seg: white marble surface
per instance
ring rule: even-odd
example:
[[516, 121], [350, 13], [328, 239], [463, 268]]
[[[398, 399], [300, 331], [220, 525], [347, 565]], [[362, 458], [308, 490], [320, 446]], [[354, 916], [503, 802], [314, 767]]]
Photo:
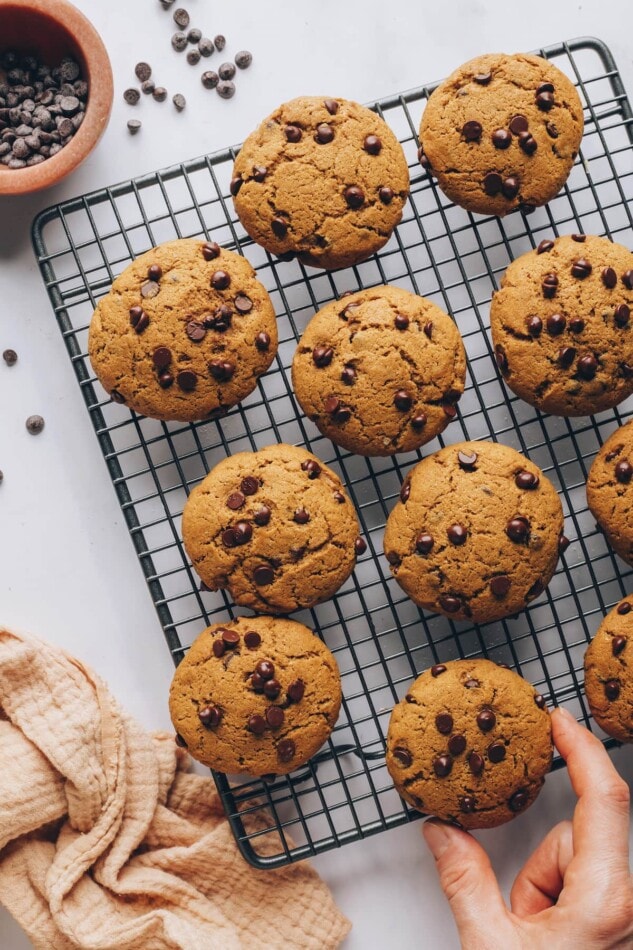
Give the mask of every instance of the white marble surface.
[[[170, 49], [171, 20], [156, 0], [78, 0], [78, 4], [101, 32], [114, 63], [116, 95], [112, 121], [97, 151], [69, 181], [53, 191], [28, 199], [0, 201], [0, 350], [12, 345], [20, 354], [19, 364], [9, 371], [0, 365], [0, 465], [6, 476], [0, 491], [0, 622], [44, 636], [74, 652], [106, 677], [117, 696], [148, 728], [167, 726], [166, 690], [173, 668], [156, 627], [157, 620], [31, 252], [29, 226], [36, 211], [59, 200], [241, 140], [278, 102], [302, 93], [335, 94], [366, 101], [441, 77], [465, 59], [484, 51], [530, 49], [580, 35], [598, 35], [611, 46], [629, 91], [633, 94], [630, 1], [537, 0], [521, 5], [491, 0], [450, 0], [442, 5], [406, 0], [386, 4], [373, 0], [320, 0], [312, 5], [291, 0], [224, 2], [184, 0], [194, 23], [211, 36], [222, 31], [228, 38], [227, 55], [248, 47], [256, 56], [252, 69], [241, 75], [238, 96], [228, 103], [199, 87], [197, 73]], [[354, 925], [346, 950], [399, 946], [400, 950], [459, 947], [455, 931], [416, 823], [325, 855], [314, 862]], [[487, 833], [484, 839], [506, 891], [520, 864], [550, 826], [570, 814], [573, 798], [565, 771], [551, 776], [536, 806], [516, 824]], [[122, 103], [122, 91], [132, 82], [134, 62], [144, 58], [154, 63], [156, 76], [171, 91], [184, 91], [190, 107], [179, 117], [170, 108], [144, 99], [139, 115], [144, 124], [142, 134], [133, 139], [124, 130], [126, 119], [135, 113]], [[23, 950], [31, 945], [0, 909], [1, 950]], [[37, 439], [26, 434], [23, 420], [34, 411], [46, 415], [46, 431]], [[614, 760], [630, 783], [633, 779], [633, 756], [630, 749], [614, 753]]]

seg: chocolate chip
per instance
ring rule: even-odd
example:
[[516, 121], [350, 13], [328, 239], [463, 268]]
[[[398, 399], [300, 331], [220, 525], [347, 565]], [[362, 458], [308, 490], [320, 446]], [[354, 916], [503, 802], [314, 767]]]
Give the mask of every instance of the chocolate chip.
[[503, 181], [502, 188], [502, 194], [506, 199], [511, 200], [515, 198], [519, 192], [520, 188], [520, 183], [518, 177], [515, 176], [511, 176]]
[[170, 388], [173, 385], [174, 379], [173, 375], [168, 371], [163, 371], [159, 374], [158, 381], [159, 385], [164, 389]]
[[577, 371], [579, 376], [583, 379], [588, 380], [593, 380], [599, 367], [598, 361], [593, 354], [586, 354], [577, 361]]
[[17, 361], [18, 357], [16, 351], [12, 349], [5, 349], [2, 355], [5, 362], [7, 366], [12, 367]]
[[558, 285], [558, 279], [555, 273], [549, 273], [544, 276], [541, 286], [542, 288], [542, 292], [545, 298], [550, 299], [555, 296]]
[[528, 794], [523, 790], [519, 790], [512, 795], [508, 802], [510, 809], [514, 812], [522, 811], [528, 803]]
[[512, 141], [512, 135], [506, 129], [500, 128], [492, 132], [492, 141], [495, 148], [502, 150], [508, 148]]
[[158, 295], [160, 288], [158, 283], [150, 280], [145, 283], [141, 286], [141, 296], [145, 299], [150, 299]]
[[143, 94], [148, 95], [152, 94], [155, 89], [155, 84], [153, 80], [149, 79], [141, 83], [141, 90]]
[[233, 178], [230, 183], [229, 189], [232, 196], [237, 196], [243, 184], [243, 180], [241, 176], [238, 175]]
[[332, 361], [334, 353], [333, 349], [324, 345], [316, 345], [312, 352], [312, 358], [315, 365], [320, 368], [327, 367]]
[[200, 323], [196, 321], [190, 321], [186, 326], [186, 333], [189, 339], [193, 342], [199, 342], [203, 340], [206, 335], [206, 328]]
[[178, 373], [176, 378], [178, 386], [185, 392], [190, 392], [195, 390], [197, 385], [197, 376], [193, 371], [185, 370]]
[[187, 748], [187, 744], [183, 737], [180, 734], [176, 733], [175, 737], [175, 741], [178, 746], [182, 748]]
[[625, 287], [630, 290], [633, 290], [633, 269], [627, 271], [623, 274], [621, 279]]
[[126, 400], [122, 393], [120, 393], [117, 389], [113, 389], [110, 394], [113, 401], [120, 404], [125, 404]]
[[540, 481], [539, 476], [526, 470], [520, 470], [515, 477], [515, 483], [518, 488], [530, 490], [538, 487]]
[[287, 124], [284, 130], [286, 137], [287, 141], [292, 143], [296, 143], [300, 141], [302, 137], [302, 129], [298, 125], [294, 124]]
[[617, 327], [623, 328], [628, 325], [630, 317], [630, 308], [625, 304], [621, 304], [614, 310], [614, 317]]
[[341, 373], [341, 379], [344, 384], [349, 385], [353, 385], [356, 379], [356, 373], [355, 369], [351, 366], [345, 366]]
[[533, 337], [538, 337], [542, 331], [543, 323], [540, 317], [534, 315], [527, 318], [526, 322], [527, 326], [528, 333]]
[[265, 733], [267, 728], [267, 723], [263, 716], [254, 713], [248, 720], [247, 727], [249, 731], [256, 735], [261, 735]]
[[270, 660], [264, 659], [258, 662], [255, 668], [255, 672], [262, 677], [262, 679], [266, 681], [272, 679], [275, 673], [274, 665]]
[[152, 93], [154, 100], [158, 102], [164, 102], [166, 99], [168, 94], [166, 88], [162, 87], [155, 87]]
[[442, 409], [445, 415], [451, 420], [457, 417], [457, 409], [455, 405], [445, 397], [441, 404]]
[[617, 613], [620, 615], [626, 615], [631, 611], [632, 607], [629, 601], [622, 601], [617, 608]]
[[546, 130], [548, 135], [552, 138], [556, 139], [559, 134], [557, 127], [553, 122], [549, 121], [546, 124]]
[[248, 631], [244, 634], [244, 642], [246, 646], [250, 649], [256, 649], [261, 643], [261, 637], [259, 633], [252, 630]]
[[620, 685], [619, 681], [615, 679], [611, 679], [604, 683], [604, 690], [606, 698], [610, 701], [614, 701], [617, 700], [620, 694]]
[[[253, 514], [253, 519], [256, 524], [261, 527], [265, 526], [269, 523], [271, 515], [270, 509], [266, 506], [262, 506]], [[265, 582], [269, 583], [270, 581]]]
[[519, 543], [523, 541], [527, 538], [529, 531], [529, 522], [527, 518], [520, 516], [516, 516], [507, 523], [505, 531], [508, 537], [513, 541]]
[[489, 709], [483, 709], [477, 716], [477, 724], [481, 731], [488, 732], [493, 729], [496, 723], [496, 717], [493, 711]]
[[606, 287], [609, 289], [613, 289], [617, 283], [617, 275], [614, 269], [610, 267], [604, 267], [601, 272], [601, 278], [604, 285]]
[[425, 426], [427, 422], [427, 418], [424, 413], [420, 413], [410, 420], [410, 424], [413, 429], [417, 431], [422, 430]]
[[274, 234], [278, 239], [282, 239], [286, 236], [289, 226], [288, 222], [283, 218], [276, 216], [271, 220], [271, 228]]
[[568, 538], [564, 534], [560, 534], [558, 541], [558, 551], [560, 556], [566, 551], [569, 546], [570, 542]]
[[224, 35], [219, 34], [214, 37], [213, 43], [218, 51], [222, 51], [226, 44], [226, 39]]
[[470, 814], [475, 812], [476, 806], [476, 800], [474, 796], [464, 796], [459, 798], [459, 806], [462, 813], [466, 814]]
[[305, 684], [303, 680], [297, 679], [290, 684], [287, 689], [287, 695], [289, 700], [293, 702], [300, 702], [304, 695], [305, 689]]
[[572, 317], [569, 322], [569, 330], [574, 333], [579, 333], [583, 331], [585, 326], [585, 323], [583, 319], [578, 317]]
[[613, 656], [618, 656], [622, 653], [625, 648], [627, 642], [625, 636], [615, 636], [612, 641], [612, 652]]
[[218, 270], [211, 276], [211, 286], [215, 289], [220, 291], [228, 288], [231, 283], [231, 277], [225, 270]]
[[521, 133], [527, 132], [529, 125], [527, 118], [524, 115], [518, 114], [511, 119], [509, 126], [510, 130], [513, 134], [518, 136]]
[[273, 678], [271, 679], [265, 680], [263, 691], [267, 698], [272, 699], [276, 699], [281, 691], [281, 685], [278, 680]]
[[318, 144], [329, 144], [334, 138], [334, 130], [332, 126], [326, 123], [322, 123], [317, 125], [314, 137]]
[[28, 432], [32, 435], [37, 435], [41, 433], [45, 426], [45, 419], [40, 415], [31, 415], [26, 420], [25, 426]]
[[536, 94], [536, 104], [541, 111], [550, 111], [554, 105], [554, 96], [552, 92], [548, 91], [543, 91]]
[[416, 549], [418, 553], [424, 555], [430, 553], [433, 547], [434, 541], [433, 536], [427, 533], [421, 533], [416, 540]]
[[310, 519], [310, 515], [308, 511], [304, 508], [299, 508], [301, 509], [296, 509], [293, 516], [293, 520], [297, 523], [303, 525], [308, 523]]
[[409, 317], [404, 314], [397, 314], [395, 318], [395, 323], [396, 329], [403, 331], [409, 327], [410, 322]]
[[220, 246], [214, 242], [205, 242], [201, 249], [203, 257], [206, 261], [210, 261], [218, 257], [221, 252]]
[[364, 193], [360, 187], [356, 186], [349, 186], [344, 190], [344, 195], [346, 202], [351, 209], [358, 209], [363, 205], [365, 198]]
[[146, 62], [138, 62], [135, 67], [135, 74], [139, 81], [142, 82], [149, 80], [152, 74], [152, 69], [150, 65]]
[[543, 582], [539, 579], [537, 579], [527, 592], [526, 599], [530, 600], [534, 599], [542, 594], [545, 589]]
[[443, 664], [435, 664], [430, 670], [432, 677], [436, 678], [437, 677], [447, 671], [447, 667]]
[[408, 411], [411, 407], [413, 403], [413, 397], [408, 394], [405, 390], [398, 390], [394, 396], [394, 406], [401, 411]]
[[266, 586], [273, 582], [274, 578], [274, 572], [271, 567], [264, 565], [260, 565], [254, 569], [253, 575], [255, 582], [258, 586]]
[[457, 613], [462, 607], [462, 603], [460, 599], [451, 595], [441, 595], [439, 598], [439, 603], [443, 610], [449, 613]]
[[459, 524], [452, 524], [447, 530], [448, 541], [455, 545], [460, 545], [464, 544], [468, 536], [468, 532], [466, 528]]
[[503, 180], [499, 174], [493, 172], [487, 174], [484, 179], [483, 184], [485, 193], [490, 196], [495, 196], [501, 192], [503, 184]]
[[388, 186], [380, 186], [378, 193], [380, 201], [385, 205], [389, 205], [392, 201], [395, 195], [393, 189]]
[[625, 363], [621, 363], [620, 368], [623, 376], [628, 379], [633, 377], [633, 365]]
[[255, 673], [250, 676], [250, 685], [253, 690], [258, 693], [263, 693], [265, 681], [259, 674]]
[[474, 470], [478, 457], [477, 452], [467, 453], [459, 449], [457, 457], [460, 468], [466, 471], [470, 471]]
[[495, 359], [498, 366], [502, 373], [507, 373], [509, 368], [508, 363], [507, 357], [504, 348], [500, 343], [495, 346]]
[[275, 706], [271, 706], [266, 711], [265, 716], [268, 726], [272, 729], [276, 729], [280, 728], [284, 721], [285, 715], [282, 708]]
[[546, 707], [546, 702], [544, 697], [540, 693], [535, 693], [534, 697], [534, 701], [538, 708], [543, 709]]
[[139, 102], [140, 98], [140, 93], [138, 89], [134, 88], [129, 88], [124, 91], [123, 97], [125, 102], [129, 105], [135, 106]]
[[286, 763], [290, 762], [293, 758], [295, 754], [295, 744], [293, 740], [289, 739], [283, 739], [277, 746], [277, 754], [281, 762]]
[[590, 275], [592, 271], [592, 265], [585, 258], [580, 258], [572, 264], [571, 272], [573, 276], [579, 279], [584, 279]]
[[499, 575], [492, 578], [490, 582], [490, 589], [493, 595], [497, 597], [502, 597], [506, 596], [510, 588], [511, 584], [510, 578], [506, 575]]
[[492, 75], [490, 72], [473, 75], [474, 82], [480, 85], [487, 85], [491, 82]]
[[546, 323], [547, 332], [551, 335], [554, 336], [560, 335], [564, 330], [566, 326], [566, 320], [564, 316], [560, 314], [553, 314], [548, 317]]
[[471, 689], [476, 688], [480, 686], [480, 682], [474, 678], [469, 678], [464, 684], [465, 688]]
[[558, 351], [557, 360], [558, 364], [563, 368], [568, 368], [572, 363], [576, 355], [576, 348], [567, 346], [562, 348]]
[[259, 488], [259, 480], [252, 476], [246, 476], [241, 480], [240, 487], [244, 495], [249, 496], [255, 495]]
[[554, 241], [547, 239], [543, 239], [539, 244], [536, 250], [539, 255], [543, 253], [548, 252], [554, 247]]
[[472, 751], [468, 757], [468, 763], [471, 773], [477, 776], [483, 772], [484, 766], [484, 761], [481, 755], [474, 751]]
[[269, 334], [264, 331], [259, 332], [255, 339], [255, 345], [258, 351], [263, 352], [268, 350], [270, 345], [271, 340]]
[[233, 510], [239, 510], [243, 506], [245, 502], [245, 497], [240, 491], [236, 491], [229, 494], [226, 503], [227, 507]]
[[243, 50], [236, 52], [234, 60], [236, 65], [240, 70], [247, 69], [251, 65], [252, 61], [252, 55], [249, 51]]
[[342, 403], [335, 395], [329, 395], [324, 402], [324, 410], [331, 416], [334, 421], [342, 423], [348, 421], [352, 414], [351, 408]]
[[211, 70], [207, 70], [201, 74], [201, 82], [205, 88], [210, 89], [217, 88], [219, 81], [219, 77], [216, 72]]
[[430, 161], [424, 151], [423, 147], [420, 146], [417, 154], [419, 163], [423, 169], [427, 171], [431, 171], [431, 165]]
[[462, 128], [462, 133], [466, 141], [477, 141], [480, 139], [482, 132], [482, 126], [478, 121], [470, 120], [465, 123]]
[[233, 377], [236, 368], [234, 363], [230, 361], [214, 360], [209, 363], [209, 371], [215, 380], [221, 382], [227, 382]]
[[382, 142], [378, 136], [372, 134], [365, 136], [363, 147], [365, 151], [372, 155], [378, 155], [382, 148]]
[[178, 8], [173, 15], [173, 20], [181, 29], [185, 29], [189, 25], [190, 19], [188, 12], [183, 8]]
[[493, 764], [497, 764], [504, 760], [506, 756], [506, 749], [505, 744], [501, 741], [497, 741], [488, 746], [487, 754], [489, 759]]
[[338, 113], [339, 109], [339, 104], [336, 100], [329, 98], [323, 101], [324, 106], [330, 115], [334, 115]]
[[411, 766], [413, 758], [409, 750], [400, 746], [398, 746], [393, 749], [392, 755], [401, 767], [407, 768]]
[[252, 526], [247, 522], [241, 521], [236, 524], [233, 529], [235, 544], [240, 545], [247, 543], [252, 539]]
[[198, 716], [203, 726], [212, 728], [218, 726], [222, 718], [222, 711], [218, 706], [212, 705], [207, 705], [198, 710]]
[[185, 96], [180, 93], [172, 95], [172, 102], [174, 106], [178, 112], [182, 112], [186, 107], [186, 101]]
[[266, 166], [259, 165], [253, 167], [252, 177], [256, 182], [261, 183], [265, 180], [268, 170]]
[[436, 757], [433, 763], [433, 768], [437, 777], [443, 778], [448, 776], [452, 770], [453, 762], [449, 755], [441, 755]]
[[624, 460], [617, 463], [615, 467], [615, 473], [617, 481], [623, 484], [628, 484], [633, 476], [633, 466], [628, 460]]
[[191, 65], [196, 65], [199, 63], [201, 56], [199, 49], [192, 49], [187, 52], [186, 58], [187, 62]]
[[466, 739], [462, 734], [457, 734], [452, 736], [448, 743], [448, 747], [449, 751], [452, 756], [457, 756], [463, 753], [466, 748]]
[[435, 719], [435, 724], [438, 731], [444, 735], [448, 735], [452, 732], [453, 726], [453, 717], [448, 713], [439, 713]]

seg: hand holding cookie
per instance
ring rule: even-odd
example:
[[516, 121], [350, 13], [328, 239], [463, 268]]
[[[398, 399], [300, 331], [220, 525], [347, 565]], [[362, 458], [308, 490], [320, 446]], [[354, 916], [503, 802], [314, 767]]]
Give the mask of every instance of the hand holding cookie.
[[633, 940], [633, 880], [630, 873], [628, 847], [629, 789], [616, 771], [600, 741], [581, 726], [562, 708], [552, 714], [553, 737], [557, 748], [566, 761], [572, 786], [579, 798], [572, 821], [559, 823], [536, 849], [518, 875], [511, 892], [511, 911], [507, 909], [487, 855], [475, 839], [456, 827], [434, 820], [425, 822], [423, 829], [426, 841], [436, 861], [442, 887], [450, 903], [464, 948], [484, 947], [491, 949], [581, 946], [587, 950], [629, 946]]

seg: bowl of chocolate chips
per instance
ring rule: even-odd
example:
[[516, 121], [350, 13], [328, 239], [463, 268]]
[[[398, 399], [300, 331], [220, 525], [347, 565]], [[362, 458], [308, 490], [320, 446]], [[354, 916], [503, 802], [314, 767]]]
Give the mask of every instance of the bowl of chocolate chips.
[[57, 184], [82, 162], [97, 144], [108, 122], [113, 102], [113, 81], [109, 58], [99, 34], [81, 12], [65, 0], [0, 0], [0, 195], [14, 195], [31, 193]]

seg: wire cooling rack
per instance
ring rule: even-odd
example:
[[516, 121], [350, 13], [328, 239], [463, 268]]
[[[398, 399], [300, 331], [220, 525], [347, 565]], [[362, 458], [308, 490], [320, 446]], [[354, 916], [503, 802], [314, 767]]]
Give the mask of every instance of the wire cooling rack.
[[[384, 765], [384, 739], [391, 709], [417, 674], [436, 661], [482, 655], [517, 669], [554, 704], [564, 702], [588, 726], [593, 727], [582, 692], [583, 651], [606, 610], [624, 594], [632, 572], [612, 555], [586, 506], [584, 484], [593, 456], [610, 432], [633, 412], [633, 401], [592, 418], [568, 419], [544, 416], [511, 394], [500, 379], [491, 351], [487, 318], [491, 295], [509, 262], [553, 233], [602, 233], [631, 246], [633, 234], [633, 116], [611, 53], [598, 39], [579, 39], [538, 51], [564, 71], [579, 88], [586, 124], [582, 147], [565, 189], [545, 208], [500, 219], [471, 215], [448, 202], [417, 163], [416, 130], [432, 85], [383, 100], [374, 106], [398, 135], [410, 165], [412, 190], [401, 225], [381, 253], [357, 267], [329, 274], [274, 259], [250, 241], [236, 219], [229, 193], [234, 148], [72, 200], [43, 212], [34, 223], [33, 240], [41, 271], [149, 588], [175, 663], [204, 626], [237, 614], [226, 595], [202, 591], [180, 542], [181, 511], [190, 489], [225, 455], [282, 441], [306, 446], [339, 472], [357, 508], [368, 547], [354, 574], [331, 601], [295, 616], [315, 629], [336, 655], [342, 676], [344, 701], [339, 722], [328, 745], [304, 769], [270, 783], [214, 775], [240, 850], [258, 868], [277, 867], [420, 817], [397, 796]], [[561, 495], [571, 544], [546, 593], [516, 618], [480, 627], [420, 611], [394, 582], [382, 552], [382, 529], [408, 469], [419, 460], [419, 452], [373, 461], [339, 450], [300, 414], [289, 383], [289, 368], [298, 338], [315, 310], [342, 292], [389, 282], [429, 297], [452, 314], [465, 340], [470, 373], [457, 420], [424, 453], [463, 439], [494, 439], [523, 451], [549, 475]], [[246, 254], [270, 293], [278, 316], [280, 344], [277, 360], [253, 394], [221, 420], [190, 425], [154, 422], [111, 402], [95, 380], [87, 356], [87, 329], [95, 304], [131, 259], [162, 241], [203, 235]], [[265, 837], [259, 816], [273, 822], [273, 834]]]

